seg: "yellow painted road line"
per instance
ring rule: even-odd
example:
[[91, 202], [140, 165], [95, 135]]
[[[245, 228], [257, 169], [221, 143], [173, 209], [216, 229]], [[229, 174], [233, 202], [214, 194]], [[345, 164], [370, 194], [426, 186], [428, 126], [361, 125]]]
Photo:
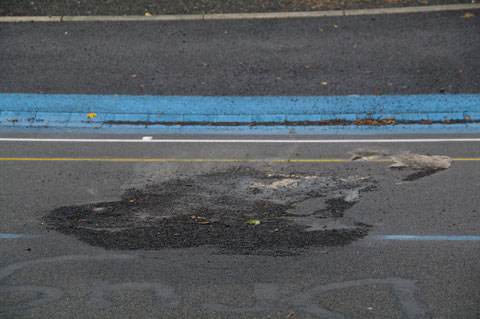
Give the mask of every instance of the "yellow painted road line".
[[86, 161], [109, 162], [348, 162], [348, 159], [194, 159], [196, 158], [188, 159], [157, 159], [115, 158], [0, 158], [0, 161]]
[[[0, 158], [0, 161], [75, 161], [98, 162], [282, 162], [305, 163], [319, 163], [323, 162], [327, 163], [340, 162], [392, 162], [392, 159], [379, 159], [367, 161], [352, 161], [348, 159], [194, 159], [196, 158], [188, 159], [178, 159], [174, 158], [170, 159], [154, 159], [156, 158], [149, 159], [127, 158], [30, 158], [13, 157], [9, 158]], [[453, 161], [480, 161], [480, 158], [452, 158]]]

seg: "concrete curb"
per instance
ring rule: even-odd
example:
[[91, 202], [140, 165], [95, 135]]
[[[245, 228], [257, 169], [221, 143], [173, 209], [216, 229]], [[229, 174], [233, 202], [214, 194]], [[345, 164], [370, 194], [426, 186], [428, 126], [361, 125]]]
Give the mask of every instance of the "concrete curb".
[[346, 16], [373, 15], [396, 14], [423, 13], [445, 11], [473, 10], [480, 9], [480, 3], [472, 4], [461, 4], [443, 5], [421, 6], [411, 7], [389, 8], [362, 9], [342, 10], [318, 11], [282, 12], [252, 13], [237, 13], [215, 14], [168, 15], [163, 15], [141, 16], [137, 15], [125, 16], [30, 16], [6, 16], [0, 17], [0, 23], [42, 22], [157, 22], [180, 21], [231, 20], [266, 19], [305, 18], [316, 18]]
[[478, 132], [480, 127], [480, 94], [440, 95], [411, 95], [377, 96], [368, 95], [332, 96], [268, 96], [240, 97], [164, 96], [49, 94], [4, 94], [0, 95], [0, 129], [36, 129], [105, 130], [111, 132], [139, 132], [148, 131], [178, 133], [218, 132], [235, 134], [245, 132], [258, 133], [287, 132], [292, 131], [310, 133], [342, 132], [346, 134], [362, 134], [383, 130], [393, 133], [428, 132], [432, 130], [447, 132], [455, 131]]

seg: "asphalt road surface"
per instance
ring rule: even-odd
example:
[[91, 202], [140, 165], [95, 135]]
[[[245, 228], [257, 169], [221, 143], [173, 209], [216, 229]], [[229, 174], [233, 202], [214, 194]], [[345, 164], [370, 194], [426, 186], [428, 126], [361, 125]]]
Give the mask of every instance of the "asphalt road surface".
[[[0, 239], [2, 243], [2, 316], [9, 317], [123, 317], [265, 317], [286, 318], [291, 311], [298, 318], [345, 316], [374, 318], [437, 317], [475, 318], [479, 311], [478, 240], [388, 240], [383, 235], [449, 236], [476, 236], [479, 230], [478, 169], [480, 154], [479, 142], [395, 143], [144, 143], [10, 142], [0, 143], [2, 158], [18, 158], [2, 162], [1, 206], [3, 221], [0, 232], [36, 235], [32, 238]], [[382, 150], [382, 154], [399, 154], [406, 152], [449, 156], [455, 159], [450, 168], [412, 181], [405, 181], [405, 177], [419, 171], [410, 169], [396, 170], [388, 167], [392, 162], [335, 162], [334, 159], [347, 159], [359, 148]], [[299, 196], [287, 212], [277, 206], [274, 216], [282, 219], [269, 219], [262, 215], [269, 205], [281, 204], [284, 189]], [[354, 194], [346, 210], [318, 211], [331, 198], [346, 200]], [[307, 240], [318, 228], [332, 230], [329, 241], [317, 242]], [[156, 240], [166, 230], [182, 238], [177, 242]], [[92, 209], [98, 213], [106, 208], [106, 220], [89, 220]], [[236, 214], [245, 214], [244, 205], [264, 205], [256, 210], [251, 209], [240, 219], [230, 220]], [[236, 236], [237, 229], [244, 229], [246, 239], [236, 242], [227, 240]], [[59, 218], [58, 209], [68, 215], [72, 205], [78, 209], [66, 219]], [[40, 158], [85, 158], [79, 161], [44, 160]], [[341, 236], [359, 228], [363, 229], [360, 236]], [[224, 229], [227, 218], [231, 222], [226, 232], [212, 232], [218, 228]], [[232, 180], [231, 189], [214, 188]], [[262, 219], [259, 225], [244, 223], [257, 218]], [[245, 196], [257, 199], [255, 203], [242, 201]], [[307, 216], [325, 213], [315, 221]], [[183, 227], [190, 229], [188, 234], [179, 234]], [[118, 161], [125, 158], [138, 159], [132, 162]], [[157, 234], [146, 228], [145, 224], [154, 227]], [[309, 180], [318, 181], [310, 190]], [[175, 223], [163, 223], [160, 216]], [[297, 237], [292, 237], [291, 228], [296, 229]], [[325, 194], [311, 193], [323, 188]], [[305, 243], [289, 243], [301, 238]], [[478, 158], [472, 162], [461, 158]], [[157, 159], [147, 163], [141, 159]], [[127, 207], [128, 215], [120, 212]], [[69, 136], [92, 138], [99, 136]], [[23, 158], [38, 158], [26, 162]], [[185, 188], [194, 188], [194, 194]]]
[[432, 13], [299, 19], [146, 23], [16, 23], [0, 25], [0, 73], [0, 92], [13, 93], [147, 94], [156, 95], [252, 95], [291, 95], [407, 94], [478, 93], [479, 88], [480, 16], [479, 10], [472, 10], [473, 18], [462, 18], [466, 12], [460, 11]]
[[[480, 135], [318, 136], [244, 136], [153, 135], [153, 142], [142, 142], [143, 135], [105, 135], [42, 130], [12, 131], [2, 129], [0, 136], [0, 318], [135, 318], [478, 318], [480, 313], [479, 200]], [[172, 95], [302, 95], [479, 93], [479, 31], [478, 9], [471, 18], [460, 18], [465, 12], [293, 20], [153, 23], [114, 23], [0, 24], [0, 91], [22, 93], [141, 94]], [[448, 141], [372, 142], [379, 139], [458, 139]], [[405, 168], [388, 167], [407, 156], [419, 162], [405, 161]], [[62, 138], [70, 141], [26, 141], [25, 138]], [[365, 140], [328, 143], [324, 139], [361, 139]], [[197, 140], [193, 141], [154, 142], [164, 138]], [[226, 142], [222, 139], [250, 139], [257, 142]], [[101, 138], [103, 142], [75, 141]]]

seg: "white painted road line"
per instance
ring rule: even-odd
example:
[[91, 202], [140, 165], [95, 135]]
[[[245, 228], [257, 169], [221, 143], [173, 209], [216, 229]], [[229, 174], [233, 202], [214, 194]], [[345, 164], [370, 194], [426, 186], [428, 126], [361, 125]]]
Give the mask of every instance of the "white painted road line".
[[0, 16], [0, 23], [7, 22], [19, 23], [22, 22], [98, 22], [102, 21], [121, 22], [150, 22], [184, 21], [221, 20], [265, 19], [302, 18], [315, 18], [341, 16], [375, 15], [392, 14], [423, 13], [445, 11], [470, 10], [480, 9], [480, 3], [473, 3], [471, 4], [456, 4], [391, 8], [362, 9], [346, 10], [312, 11], [286, 12], [246, 13], [205, 14], [177, 15], [162, 15], [142, 16], [138, 15], [124, 16], [126, 15], [116, 16], [111, 15], [105, 16], [8, 16]]
[[142, 139], [72, 139], [50, 138], [0, 138], [0, 142], [33, 142], [88, 143], [267, 143], [294, 144], [311, 143], [326, 144], [331, 143], [335, 144], [344, 143], [429, 143], [452, 142], [480, 142], [480, 138], [449, 138], [427, 139], [287, 139], [289, 140], [281, 139]]

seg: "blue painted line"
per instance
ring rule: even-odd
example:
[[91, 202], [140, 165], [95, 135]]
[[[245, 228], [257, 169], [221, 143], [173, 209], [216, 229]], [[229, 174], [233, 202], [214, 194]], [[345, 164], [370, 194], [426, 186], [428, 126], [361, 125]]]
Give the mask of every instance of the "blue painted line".
[[[134, 134], [234, 134], [242, 135], [257, 134], [298, 134], [296, 135], [310, 134], [339, 135], [337, 134], [352, 135], [397, 134], [453, 134], [480, 133], [480, 123], [466, 124], [456, 124], [444, 125], [440, 124], [428, 125], [421, 125], [417, 124], [407, 125], [392, 125], [368, 127], [364, 126], [292, 126], [264, 126], [242, 127], [220, 126], [182, 126], [178, 125], [168, 126], [163, 126], [157, 125], [148, 127], [135, 125], [101, 125], [90, 127], [80, 126], [73, 126], [71, 122], [67, 127], [56, 127], [52, 126], [35, 128], [35, 132], [55, 132], [59, 133], [66, 132], [91, 133]], [[2, 127], [0, 123], [0, 132], [31, 132], [33, 128], [23, 127]]]
[[[278, 134], [298, 134], [296, 135], [310, 134], [339, 135], [339, 134], [350, 135], [398, 134], [445, 134], [480, 133], [480, 123], [466, 124], [456, 124], [444, 125], [440, 124], [428, 125], [418, 125], [372, 126], [374, 127], [358, 126], [264, 126], [243, 127], [219, 126], [162, 126], [158, 125], [154, 126], [120, 125], [102, 125], [87, 127], [79, 125], [75, 127], [74, 122], [65, 127], [59, 127], [51, 126], [34, 128], [36, 132], [56, 132], [58, 133], [74, 131], [80, 133], [145, 134], [234, 134], [242, 135], [257, 134], [273, 135]], [[0, 132], [31, 132], [34, 127], [23, 127], [3, 126], [0, 123]]]
[[[295, 121], [316, 121], [338, 119], [353, 121], [370, 117], [379, 118], [394, 117], [398, 120], [409, 120], [413, 121], [430, 120], [438, 121], [450, 119], [455, 120], [468, 118], [474, 121], [480, 120], [480, 94], [436, 95], [400, 95], [378, 96], [367, 95], [333, 96], [284, 96], [230, 97], [119, 95], [45, 94], [34, 94], [0, 93], [0, 128], [23, 129], [31, 128], [40, 129], [85, 129], [93, 131], [118, 131], [162, 133], [258, 133], [268, 134], [277, 133], [290, 133], [291, 129], [298, 134], [361, 134], [396, 133], [427, 133], [446, 132], [459, 133], [480, 131], [477, 123], [417, 125], [361, 126], [352, 125], [312, 126], [263, 126], [249, 127], [245, 126], [205, 127], [199, 126], [159, 125], [163, 122], [272, 122]], [[140, 122], [144, 125], [132, 125], [116, 124], [115, 121]], [[87, 119], [86, 115], [92, 111], [98, 115], [93, 119]]]
[[404, 235], [387, 235], [385, 236], [377, 236], [377, 239], [388, 240], [412, 240], [433, 241], [478, 241], [480, 240], [480, 236], [426, 236]]
[[35, 235], [21, 234], [1, 234], [0, 232], [0, 239], [9, 239], [26, 238], [30, 238], [39, 237]]

